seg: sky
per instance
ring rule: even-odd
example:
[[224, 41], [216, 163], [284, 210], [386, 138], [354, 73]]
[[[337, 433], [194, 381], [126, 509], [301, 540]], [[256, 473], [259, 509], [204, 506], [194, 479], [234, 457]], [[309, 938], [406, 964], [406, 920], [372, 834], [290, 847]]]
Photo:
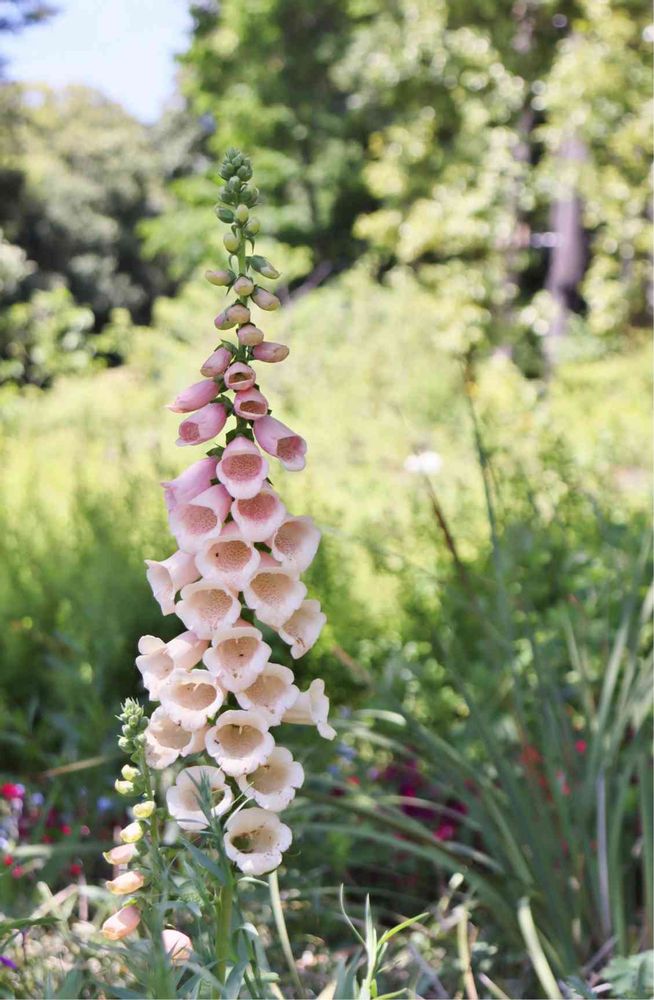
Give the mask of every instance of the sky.
[[2, 53], [7, 62], [4, 72], [9, 79], [43, 83], [56, 87], [77, 83], [92, 86], [119, 102], [138, 118], [146, 122], [154, 121], [173, 92], [176, 69], [174, 55], [184, 50], [190, 26], [187, 0], [52, 0], [58, 11], [47, 23], [30, 27], [16, 35], [3, 35]]

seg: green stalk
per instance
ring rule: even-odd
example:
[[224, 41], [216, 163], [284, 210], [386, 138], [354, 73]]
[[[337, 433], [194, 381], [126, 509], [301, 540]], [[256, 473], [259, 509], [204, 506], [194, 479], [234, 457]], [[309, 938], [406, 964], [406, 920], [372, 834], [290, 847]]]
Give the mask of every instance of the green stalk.
[[283, 953], [292, 979], [300, 997], [305, 995], [297, 970], [291, 947], [283, 911], [277, 874], [276, 870], [269, 874], [269, 885], [272, 910]]
[[227, 962], [230, 954], [231, 932], [231, 919], [233, 896], [232, 884], [228, 884], [220, 889], [216, 905], [217, 918], [216, 923], [216, 939], [215, 948], [217, 964], [217, 970], [216, 974], [219, 981], [224, 985], [226, 977]]

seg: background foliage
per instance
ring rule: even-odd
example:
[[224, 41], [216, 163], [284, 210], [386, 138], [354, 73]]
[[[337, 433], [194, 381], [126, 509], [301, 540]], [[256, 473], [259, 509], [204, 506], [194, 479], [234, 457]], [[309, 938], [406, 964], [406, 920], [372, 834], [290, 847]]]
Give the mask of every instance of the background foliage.
[[[335, 904], [337, 883], [345, 882], [355, 920], [369, 890], [382, 924], [427, 910], [392, 956], [387, 985], [426, 995], [479, 995], [554, 995], [547, 967], [563, 995], [640, 996], [650, 974], [646, 949], [651, 936], [651, 821], [648, 692], [651, 649], [648, 536], [649, 252], [649, 7], [634, 1], [332, 0], [316, 5], [294, 0], [209, 0], [192, 5], [193, 33], [180, 61], [178, 101], [149, 127], [97, 93], [78, 87], [59, 92], [7, 82], [0, 92], [0, 483], [0, 734], [4, 780], [27, 786], [20, 824], [11, 795], [2, 793], [0, 909], [9, 916], [53, 908], [44, 883], [71, 893], [58, 934], [34, 930], [30, 968], [4, 972], [9, 996], [37, 994], [54, 948], [66, 956], [48, 988], [97, 995], [99, 981], [129, 984], [126, 968], [110, 954], [101, 970], [89, 963], [89, 939], [107, 896], [85, 886], [106, 876], [95, 856], [124, 808], [113, 793], [115, 713], [126, 695], [140, 695], [132, 660], [141, 633], [171, 634], [145, 584], [142, 559], [167, 555], [171, 547], [157, 483], [185, 464], [173, 444], [175, 420], [160, 409], [212, 350], [216, 293], [199, 279], [204, 266], [223, 263], [215, 217], [215, 164], [227, 145], [240, 144], [253, 156], [269, 253], [284, 267], [284, 309], [266, 324], [267, 334], [292, 346], [290, 362], [267, 379], [282, 416], [309, 438], [311, 461], [304, 476], [276, 481], [293, 510], [313, 513], [325, 535], [310, 581], [330, 620], [318, 647], [300, 664], [301, 682], [324, 675], [335, 706], [340, 741], [328, 752], [298, 738], [297, 752], [315, 775], [293, 817], [301, 848], [283, 875], [291, 937], [305, 987], [316, 994], [335, 973], [327, 955], [343, 958], [340, 981], [352, 983], [354, 951]], [[0, 30], [14, 30], [48, 14], [43, 4], [14, 3]], [[267, 903], [253, 886], [248, 906], [261, 927], [271, 918]]]

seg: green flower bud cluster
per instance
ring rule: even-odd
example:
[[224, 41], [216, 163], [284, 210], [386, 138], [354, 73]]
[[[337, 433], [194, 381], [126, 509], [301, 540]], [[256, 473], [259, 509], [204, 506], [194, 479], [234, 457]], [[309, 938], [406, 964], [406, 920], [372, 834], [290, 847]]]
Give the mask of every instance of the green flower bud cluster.
[[[148, 721], [140, 704], [132, 699], [128, 699], [123, 703], [121, 715], [117, 718], [122, 722], [122, 734], [118, 739], [118, 745], [121, 750], [130, 756], [134, 762], [138, 763], [144, 739], [144, 732]], [[130, 780], [126, 776], [125, 780]]]

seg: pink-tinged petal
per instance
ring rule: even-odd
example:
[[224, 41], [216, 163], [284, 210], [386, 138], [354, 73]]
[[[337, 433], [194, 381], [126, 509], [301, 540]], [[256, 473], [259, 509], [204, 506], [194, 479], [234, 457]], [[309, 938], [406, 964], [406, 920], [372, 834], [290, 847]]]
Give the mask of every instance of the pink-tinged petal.
[[234, 500], [231, 509], [232, 517], [239, 527], [241, 534], [246, 540], [254, 542], [263, 542], [273, 534], [282, 523], [286, 515], [286, 509], [275, 491], [268, 485], [264, 485], [258, 494], [252, 498]]
[[218, 403], [210, 403], [201, 408], [192, 416], [185, 419], [179, 426], [179, 436], [176, 441], [177, 446], [184, 446], [201, 444], [215, 437], [224, 427], [227, 417], [225, 407]]
[[196, 564], [204, 579], [222, 583], [238, 593], [250, 581], [260, 562], [260, 554], [253, 544], [243, 538], [237, 525], [233, 520], [224, 525], [219, 537], [206, 543], [196, 556]]
[[174, 929], [165, 929], [162, 933], [162, 941], [163, 947], [173, 965], [182, 964], [188, 961], [191, 957], [193, 948], [191, 940], [187, 935]]
[[158, 700], [161, 687], [175, 669], [189, 671], [199, 663], [208, 645], [208, 640], [199, 639], [192, 631], [187, 631], [167, 642], [153, 636], [142, 636], [138, 643], [139, 655], [136, 659], [136, 665], [140, 672], [151, 700]]
[[258, 286], [257, 285], [251, 296], [253, 302], [261, 309], [267, 311], [273, 311], [279, 308], [281, 303], [278, 297], [272, 293]]
[[209, 356], [200, 369], [201, 374], [209, 378], [213, 378], [224, 373], [232, 360], [232, 353], [226, 347], [220, 347]]
[[140, 922], [141, 918], [139, 909], [134, 906], [129, 906], [121, 909], [104, 921], [101, 929], [103, 936], [109, 940], [114, 941], [120, 940], [133, 933], [137, 928]]
[[241, 609], [239, 602], [235, 594], [223, 585], [202, 580], [186, 586], [181, 593], [181, 599], [176, 606], [176, 613], [183, 623], [201, 639], [210, 639], [220, 629], [234, 624], [239, 617]]
[[268, 464], [255, 444], [247, 438], [240, 436], [233, 439], [226, 447], [216, 469], [217, 477], [234, 499], [249, 499], [255, 496], [261, 489], [268, 473]]
[[305, 601], [279, 629], [279, 636], [291, 646], [291, 656], [296, 659], [304, 655], [316, 642], [326, 621], [326, 617], [321, 610], [319, 601], [311, 599]]
[[306, 441], [274, 417], [267, 415], [256, 421], [254, 428], [255, 437], [260, 447], [268, 453], [278, 458], [284, 467], [290, 471], [301, 471], [305, 465], [305, 456], [307, 449]]
[[227, 369], [224, 374], [225, 387], [238, 392], [247, 390], [253, 387], [256, 381], [256, 374], [250, 366], [240, 362], [236, 362]]
[[286, 723], [291, 723], [305, 725], [316, 725], [319, 733], [325, 739], [332, 740], [336, 735], [336, 730], [328, 723], [329, 700], [325, 693], [325, 687], [323, 679], [314, 679], [306, 691], [300, 693], [294, 704], [284, 713], [282, 721]]
[[268, 341], [261, 343], [253, 348], [253, 358], [256, 360], [269, 363], [278, 363], [283, 361], [288, 357], [289, 349], [286, 345]]
[[178, 505], [187, 503], [209, 488], [215, 476], [216, 463], [214, 459], [207, 457], [196, 462], [179, 475], [176, 479], [162, 483], [164, 491], [166, 506], [170, 514]]
[[254, 611], [261, 622], [275, 628], [282, 626], [299, 607], [306, 596], [307, 588], [297, 577], [295, 573], [281, 566], [270, 556], [264, 553], [261, 558], [259, 567], [248, 585], [243, 588], [243, 595], [248, 606]]
[[174, 602], [175, 594], [184, 586], [198, 579], [200, 574], [197, 568], [192, 554], [178, 551], [163, 561], [145, 560], [147, 568], [146, 576], [151, 587], [154, 596], [160, 606], [162, 612], [165, 616], [174, 612]]
[[252, 388], [252, 389], [237, 393], [234, 400], [234, 411], [237, 416], [247, 420], [254, 421], [268, 414], [268, 401], [259, 390]]
[[[170, 528], [180, 548], [185, 552], [194, 553], [198, 552], [208, 540], [218, 537], [231, 506], [232, 498], [223, 485], [213, 485], [187, 503], [179, 504], [169, 516]], [[215, 474], [215, 460], [212, 464]]]
[[293, 569], [298, 573], [303, 573], [312, 562], [315, 556], [320, 542], [321, 534], [311, 517], [302, 516], [300, 517], [287, 517], [268, 542], [273, 556], [282, 566]]
[[218, 395], [218, 390], [215, 382], [211, 378], [195, 383], [183, 390], [167, 408], [174, 412], [181, 413], [196, 411], [212, 401]]
[[251, 322], [240, 327], [237, 331], [238, 342], [243, 346], [255, 346], [263, 342], [264, 338], [264, 333], [254, 325]]
[[265, 668], [271, 653], [271, 647], [263, 641], [261, 631], [239, 619], [232, 627], [225, 628], [214, 633], [211, 649], [207, 649], [203, 656], [203, 661], [208, 670], [212, 674], [223, 689], [230, 692], [240, 692], [250, 687]]

